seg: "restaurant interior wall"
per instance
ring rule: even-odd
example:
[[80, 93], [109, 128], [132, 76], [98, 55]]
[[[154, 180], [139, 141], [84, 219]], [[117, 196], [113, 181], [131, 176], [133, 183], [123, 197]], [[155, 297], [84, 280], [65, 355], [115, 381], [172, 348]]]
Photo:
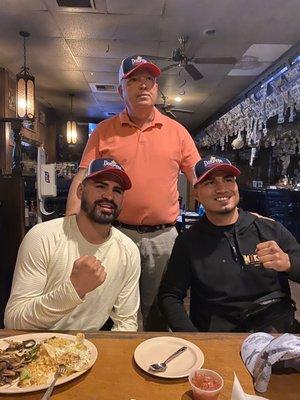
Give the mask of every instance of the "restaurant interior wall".
[[[234, 150], [232, 147], [232, 142], [235, 138], [233, 137], [228, 140], [223, 149], [218, 143], [209, 147], [204, 147], [200, 149], [201, 156], [209, 154], [218, 155], [229, 158], [233, 162], [237, 164], [242, 171], [242, 175], [239, 178], [240, 184], [251, 186], [253, 181], [262, 181], [264, 186], [276, 184], [282, 175], [286, 175], [291, 179], [300, 179], [300, 113], [298, 111], [293, 122], [285, 122], [281, 124], [277, 124], [277, 117], [270, 118], [267, 123], [268, 130], [266, 135], [262, 140], [259, 147], [257, 147], [257, 152], [252, 166], [248, 165], [251, 155], [251, 147], [246, 144], [240, 149]], [[287, 170], [283, 171], [283, 156], [290, 156], [290, 161]], [[245, 144], [245, 133], [242, 133], [242, 137]]]
[[[3, 315], [5, 306], [9, 295], [18, 249], [25, 232], [25, 199], [29, 205], [36, 200], [36, 160], [37, 146], [44, 145], [48, 156], [47, 162], [55, 161], [56, 157], [56, 151], [55, 140], [56, 142], [55, 114], [54, 110], [50, 109], [40, 102], [36, 102], [37, 117], [33, 123], [24, 122], [21, 130], [23, 166], [22, 175], [18, 176], [12, 176], [12, 156], [14, 145], [13, 135], [9, 123], [0, 123], [0, 237], [0, 252], [1, 256], [0, 267], [0, 327], [3, 327]], [[16, 118], [16, 83], [15, 76], [5, 69], [0, 67], [0, 118]]]
[[[47, 162], [55, 162], [56, 158], [56, 148], [55, 144], [56, 140], [56, 114], [54, 110], [45, 106], [44, 104], [37, 100], [36, 105], [36, 118], [34, 122], [29, 124], [24, 125], [21, 131], [22, 140], [36, 146], [43, 144], [47, 154]], [[10, 117], [12, 118], [16, 116], [16, 83], [15, 78], [10, 72], [3, 68], [0, 68], [0, 117]], [[0, 169], [2, 174], [6, 175], [11, 173], [12, 161], [12, 152], [14, 143], [9, 123], [0, 123]]]
[[[208, 148], [202, 148], [201, 152], [202, 156], [209, 154], [218, 155], [228, 158], [241, 169], [242, 173], [238, 180], [241, 198], [240, 207], [246, 210], [258, 213], [262, 215], [270, 217], [282, 223], [296, 238], [300, 243], [300, 142], [295, 139], [300, 136], [300, 119], [298, 112], [293, 122], [285, 122], [281, 124], [277, 124], [277, 118], [273, 118], [268, 121], [268, 131], [263, 141], [261, 142], [252, 166], [248, 165], [251, 154], [251, 148], [246, 145], [240, 149], [234, 150], [231, 145], [232, 139], [225, 143], [224, 151], [220, 145], [216, 144]], [[281, 183], [283, 178], [286, 183], [283, 187]], [[261, 183], [258, 188], [258, 182]]]

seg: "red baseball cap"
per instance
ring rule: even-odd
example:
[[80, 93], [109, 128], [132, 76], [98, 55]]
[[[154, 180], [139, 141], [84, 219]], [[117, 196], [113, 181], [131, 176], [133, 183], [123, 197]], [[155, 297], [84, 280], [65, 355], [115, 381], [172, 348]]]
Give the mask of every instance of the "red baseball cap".
[[150, 72], [154, 77], [158, 77], [161, 73], [161, 71], [158, 66], [157, 66], [149, 60], [145, 58], [142, 56], [132, 56], [125, 58], [121, 63], [121, 65], [119, 71], [119, 83], [121, 83], [122, 79], [127, 79], [132, 74], [136, 71], [141, 70], [145, 70]]
[[85, 179], [93, 179], [102, 175], [104, 179], [106, 175], [112, 175], [117, 177], [121, 184], [124, 190], [130, 189], [132, 185], [130, 179], [126, 173], [121, 165], [114, 160], [110, 158], [100, 158], [91, 161], [89, 165]]
[[206, 156], [196, 163], [194, 170], [195, 170], [196, 180], [195, 185], [202, 182], [208, 178], [214, 171], [218, 170], [222, 171], [226, 171], [233, 176], [238, 176], [241, 174], [240, 170], [231, 163], [229, 159], [221, 157], [215, 156]]

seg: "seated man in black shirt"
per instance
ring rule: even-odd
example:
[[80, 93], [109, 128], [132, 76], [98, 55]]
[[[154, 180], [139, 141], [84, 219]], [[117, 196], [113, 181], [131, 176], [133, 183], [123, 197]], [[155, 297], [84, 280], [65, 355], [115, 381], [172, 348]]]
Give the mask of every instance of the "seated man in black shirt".
[[[176, 240], [166, 273], [160, 287], [159, 302], [161, 310], [168, 324], [173, 331], [215, 331], [233, 332], [246, 331], [293, 332], [295, 328], [294, 311], [295, 307], [290, 295], [289, 279], [300, 283], [300, 246], [291, 233], [278, 222], [258, 217], [248, 212], [238, 209], [239, 195], [236, 178], [241, 172], [224, 157], [205, 157], [196, 164], [195, 169], [196, 178], [195, 195], [198, 201], [204, 206], [206, 214], [187, 231], [180, 235]], [[189, 318], [183, 307], [183, 301], [190, 287], [191, 293]]]

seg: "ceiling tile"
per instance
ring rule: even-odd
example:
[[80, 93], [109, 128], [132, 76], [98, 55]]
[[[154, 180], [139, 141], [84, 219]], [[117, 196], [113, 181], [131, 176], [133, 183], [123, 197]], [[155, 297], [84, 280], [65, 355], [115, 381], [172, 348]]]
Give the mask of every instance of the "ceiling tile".
[[114, 84], [118, 84], [118, 75], [117, 73], [103, 72], [84, 72], [84, 75], [87, 82], [91, 83]]
[[1, 0], [0, 5], [0, 12], [3, 11], [9, 12], [11, 11], [15, 11], [16, 9], [17, 8], [21, 10], [34, 11], [38, 11], [47, 10], [47, 8], [42, 0]]
[[269, 43], [284, 44], [295, 43], [299, 40], [300, 34], [300, 4], [298, 0], [292, 0], [288, 1], [283, 4], [281, 0], [272, 0], [272, 3], [268, 0], [240, 0], [238, 1], [228, 1], [224, 2], [226, 18], [219, 19], [220, 26], [216, 29], [222, 36], [223, 40], [227, 42], [231, 41], [235, 42], [262, 43]]
[[[300, 34], [300, 4], [298, 0], [292, 0], [285, 2], [283, 7], [282, 0], [272, 0], [272, 7], [269, 0], [225, 0], [214, 0], [212, 5], [211, 0], [203, 0], [200, 2], [197, 0], [166, 0], [165, 16], [166, 16], [162, 29], [162, 40], [167, 40], [173, 37], [177, 31], [177, 36], [184, 34], [197, 37], [200, 42], [205, 41], [213, 42], [216, 37], [225, 42], [264, 43], [295, 43], [299, 40]], [[203, 36], [202, 32], [209, 28], [217, 29], [215, 37], [207, 36]], [[185, 24], [187, 19], [190, 24]]]
[[117, 76], [120, 65], [121, 59], [119, 58], [108, 58], [86, 57], [75, 57], [76, 62], [79, 68], [84, 71], [95, 72], [114, 72]]
[[153, 0], [145, 2], [141, 1], [131, 0], [108, 0], [107, 3], [107, 9], [109, 13], [118, 14], [142, 14], [152, 16], [162, 15], [164, 7], [164, 0]]
[[75, 57], [100, 57], [117, 58], [122, 59], [130, 55], [138, 54], [153, 53], [157, 51], [158, 43], [151, 41], [144, 42], [135, 41], [137, 42], [130, 41], [130, 42], [118, 40], [113, 41], [103, 40], [89, 39], [91, 40], [66, 40]]
[[30, 47], [28, 50], [32, 56], [34, 56], [37, 60], [45, 55], [56, 57], [57, 56], [61, 56], [70, 57], [71, 55], [69, 48], [64, 39], [60, 38], [49, 38], [33, 37], [30, 43]]
[[115, 40], [117, 39], [130, 41], [153, 40], [160, 40], [160, 18], [156, 23], [156, 29], [153, 31], [153, 20], [149, 16], [139, 15], [110, 15], [88, 14], [66, 14], [60, 13], [53, 16], [62, 33], [66, 39], [96, 39]]
[[[34, 38], [29, 38], [30, 40], [27, 45], [27, 63], [30, 72], [35, 76], [37, 88], [44, 85], [47, 81], [46, 87], [50, 88], [53, 84], [53, 87], [59, 90], [61, 85], [65, 87], [66, 82], [61, 82], [59, 72], [62, 71], [62, 74], [67, 74], [67, 71], [75, 71], [79, 69], [64, 40], [59, 38], [44, 38], [36, 37]], [[0, 50], [0, 57], [8, 68], [14, 73], [18, 73], [23, 62], [23, 53], [22, 44], [18, 42], [15, 46], [11, 46], [9, 42], [5, 42], [4, 46]], [[78, 87], [73, 82], [72, 86]], [[82, 79], [84, 78], [81, 72], [80, 72]]]
[[192, 14], [197, 15], [199, 19], [199, 23], [205, 20], [209, 22], [214, 19], [224, 17], [224, 12], [226, 15], [226, 7], [231, 3], [237, 2], [234, 0], [226, 0], [226, 2], [223, 0], [214, 0], [213, 8], [210, 0], [166, 0], [165, 13], [164, 15], [167, 17], [178, 16], [182, 16], [184, 18]]
[[46, 11], [31, 11], [25, 8], [19, 11], [12, 12], [0, 11], [0, 33], [1, 41], [9, 37], [13, 37], [17, 38], [19, 35], [19, 31], [28, 31], [31, 35], [31, 37], [39, 36], [44, 37], [60, 37], [61, 35], [59, 30], [57, 26], [50, 13]]
[[81, 72], [77, 71], [61, 71], [51, 70], [53, 71], [48, 71], [47, 75], [43, 75], [37, 82], [38, 86], [42, 89], [47, 88], [55, 90], [62, 92], [67, 91], [71, 92], [72, 91], [85, 91], [90, 92], [90, 89]]
[[120, 17], [121, 16], [81, 13], [83, 14], [69, 13], [55, 13], [54, 18], [63, 36], [67, 39], [74, 39], [78, 40], [91, 38], [100, 39], [109, 39], [114, 38], [114, 35], [119, 23]]

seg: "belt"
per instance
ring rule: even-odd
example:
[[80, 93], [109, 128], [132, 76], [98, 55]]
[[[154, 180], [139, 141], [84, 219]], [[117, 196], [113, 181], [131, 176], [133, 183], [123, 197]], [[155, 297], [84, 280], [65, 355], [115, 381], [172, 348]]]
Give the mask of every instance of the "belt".
[[123, 228], [137, 231], [138, 233], [142, 233], [153, 232], [164, 229], [169, 227], [173, 227], [175, 225], [170, 223], [165, 224], [153, 225], [135, 225], [127, 224], [117, 221], [116, 221], [112, 224], [116, 227], [119, 228]]

